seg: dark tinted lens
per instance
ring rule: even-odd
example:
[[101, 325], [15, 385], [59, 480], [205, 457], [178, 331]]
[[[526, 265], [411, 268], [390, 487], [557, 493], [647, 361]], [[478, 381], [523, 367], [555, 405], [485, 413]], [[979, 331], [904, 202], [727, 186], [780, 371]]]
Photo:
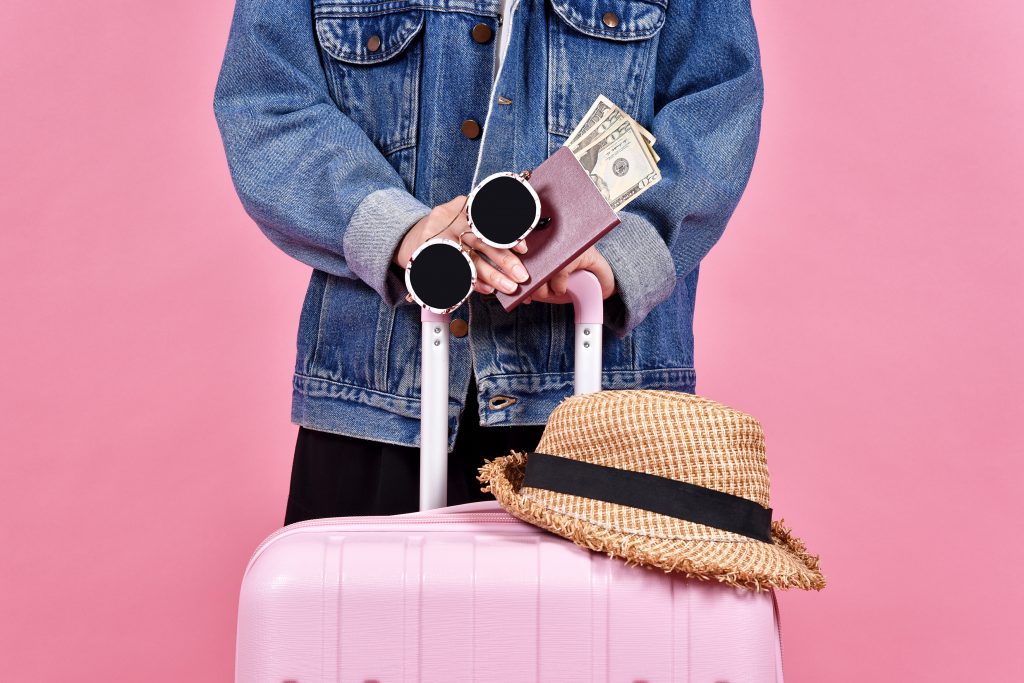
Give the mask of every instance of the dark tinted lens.
[[468, 295], [472, 287], [472, 274], [469, 263], [463, 253], [454, 246], [448, 244], [440, 243], [427, 246], [417, 254], [410, 268], [410, 282], [413, 292], [420, 301], [433, 308], [443, 310], [456, 306]]
[[502, 176], [489, 181], [479, 188], [472, 203], [470, 218], [474, 226], [479, 233], [493, 242], [501, 244], [511, 244], [521, 239], [530, 228], [537, 214], [536, 201], [525, 184], [512, 177]]

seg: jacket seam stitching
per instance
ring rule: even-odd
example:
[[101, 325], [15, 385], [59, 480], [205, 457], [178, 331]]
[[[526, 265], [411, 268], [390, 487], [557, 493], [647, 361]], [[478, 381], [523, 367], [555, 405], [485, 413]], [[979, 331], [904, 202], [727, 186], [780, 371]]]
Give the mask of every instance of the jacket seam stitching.
[[320, 354], [323, 343], [323, 339], [325, 312], [327, 307], [329, 289], [331, 285], [332, 276], [328, 274], [325, 278], [324, 287], [321, 297], [317, 327], [317, 338], [313, 353], [312, 361], [313, 365], [318, 365], [320, 360]]
[[[356, 385], [297, 372], [293, 374], [298, 379], [319, 382], [345, 388], [353, 389], [357, 391], [372, 394], [383, 397], [399, 399], [405, 401], [417, 404], [421, 402], [419, 398], [405, 396], [398, 394], [391, 393]], [[448, 404], [452, 405], [450, 399]]]
[[[634, 374], [667, 373], [677, 372], [695, 375], [695, 368], [691, 366], [677, 366], [679, 367], [638, 369], [619, 369], [611, 368], [602, 370], [602, 375], [625, 374]], [[547, 372], [541, 373], [533, 372], [488, 374], [476, 379], [484, 381], [501, 378], [513, 378], [522, 377], [531, 378], [573, 376], [573, 371], [566, 371], [564, 372]]]

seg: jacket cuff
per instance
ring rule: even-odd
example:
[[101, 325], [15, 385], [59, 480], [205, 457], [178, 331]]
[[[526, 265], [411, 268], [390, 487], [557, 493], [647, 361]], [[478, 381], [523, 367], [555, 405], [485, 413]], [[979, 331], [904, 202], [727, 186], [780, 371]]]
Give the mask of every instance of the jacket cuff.
[[677, 283], [673, 259], [664, 239], [651, 222], [639, 215], [624, 210], [617, 212], [621, 223], [597, 242], [596, 247], [609, 264], [615, 277], [616, 293], [605, 302], [605, 325], [620, 338], [625, 336], [644, 320], [653, 308], [668, 298]]
[[405, 283], [391, 266], [394, 254], [404, 236], [415, 223], [430, 213], [430, 208], [405, 191], [397, 188], [386, 188], [374, 192], [365, 197], [357, 206], [351, 217], [343, 238], [343, 249], [346, 262], [355, 275], [374, 289], [388, 305], [394, 305], [405, 295]]

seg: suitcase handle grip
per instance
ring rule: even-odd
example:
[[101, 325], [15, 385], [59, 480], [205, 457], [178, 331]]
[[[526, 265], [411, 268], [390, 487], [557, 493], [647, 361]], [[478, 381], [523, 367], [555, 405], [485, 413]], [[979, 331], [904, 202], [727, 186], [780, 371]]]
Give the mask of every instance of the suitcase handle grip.
[[421, 322], [435, 322], [448, 324], [451, 315], [433, 312], [424, 307], [421, 310]]
[[568, 277], [567, 292], [573, 301], [575, 322], [574, 379], [574, 394], [579, 395], [601, 391], [603, 343], [603, 299], [601, 285], [596, 275], [588, 271], [575, 271]]
[[603, 299], [601, 285], [596, 275], [589, 271], [582, 270], [571, 273], [568, 278], [567, 292], [572, 299], [576, 324], [582, 324], [599, 325], [603, 324]]
[[[575, 323], [598, 324], [603, 324], [603, 299], [601, 285], [596, 275], [589, 271], [582, 270], [571, 273], [567, 283], [567, 292], [571, 298], [574, 308]], [[432, 312], [426, 308], [421, 308], [421, 322], [433, 322], [446, 323], [449, 319], [449, 315]]]

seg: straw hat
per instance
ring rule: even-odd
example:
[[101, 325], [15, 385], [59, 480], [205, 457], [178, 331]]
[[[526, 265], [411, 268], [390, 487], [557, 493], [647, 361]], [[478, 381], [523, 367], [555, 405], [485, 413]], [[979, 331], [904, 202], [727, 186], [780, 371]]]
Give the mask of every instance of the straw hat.
[[623, 558], [628, 562], [756, 590], [783, 588], [822, 589], [825, 584], [817, 557], [808, 554], [803, 543], [778, 521], [771, 521], [769, 482], [762, 427], [752, 416], [699, 396], [674, 391], [622, 390], [580, 395], [567, 399], [552, 412], [535, 454], [514, 453], [485, 463], [478, 478], [510, 514], [565, 537], [585, 547]]

